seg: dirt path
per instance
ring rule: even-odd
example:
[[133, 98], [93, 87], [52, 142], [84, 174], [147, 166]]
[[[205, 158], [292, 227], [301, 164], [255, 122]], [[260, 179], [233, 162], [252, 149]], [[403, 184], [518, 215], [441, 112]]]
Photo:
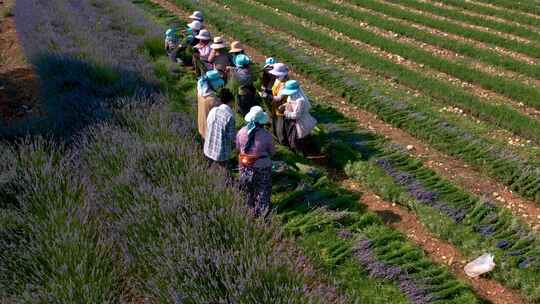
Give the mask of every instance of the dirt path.
[[[372, 192], [353, 181], [347, 180], [342, 184], [351, 190], [357, 191], [361, 190], [363, 194], [361, 201], [371, 210], [376, 212], [383, 216], [390, 213], [399, 216], [400, 220], [389, 224], [393, 227], [406, 235], [409, 239], [422, 247], [434, 261], [451, 266], [450, 270], [458, 277], [467, 280], [478, 294], [495, 304], [520, 303], [527, 303], [517, 291], [506, 288], [496, 281], [484, 278], [470, 279], [463, 272], [464, 261], [458, 250], [448, 243], [438, 239], [428, 232], [426, 228], [422, 226], [414, 214], [383, 200]], [[368, 124], [369, 129], [374, 129], [385, 135], [393, 135], [401, 145], [411, 142], [416, 144], [428, 153], [440, 153], [426, 147], [417, 140], [400, 130], [396, 129], [377, 119], [373, 114], [364, 112], [345, 105], [346, 101], [331, 95], [323, 89], [314, 85], [305, 86], [308, 83], [312, 83], [299, 75], [295, 75], [311, 93], [322, 99], [326, 96], [331, 96], [332, 104], [339, 105], [341, 110], [346, 109], [363, 116], [366, 120], [358, 120], [360, 125]], [[186, 18], [189, 14], [166, 0], [151, 0], [181, 17]], [[245, 46], [246, 51], [256, 62], [262, 62], [265, 58], [261, 53], [249, 46]], [[474, 171], [466, 165], [462, 165], [463, 168], [476, 176], [470, 179], [478, 178], [479, 174]], [[540, 223], [540, 208], [536, 208], [539, 216], [538, 222]], [[463, 174], [463, 169], [455, 171]], [[444, 164], [452, 168], [456, 167], [449, 164]], [[213, 30], [211, 24], [208, 30]], [[497, 187], [496, 182], [492, 186]], [[486, 179], [482, 176], [481, 181]], [[509, 195], [514, 195], [507, 191]], [[455, 162], [460, 163], [459, 161], [453, 160]], [[505, 188], [499, 185], [503, 189]]]
[[27, 63], [19, 40], [17, 34], [13, 13], [14, 0], [0, 0], [0, 105], [0, 116], [1, 120], [0, 127], [13, 121], [37, 112], [33, 109], [36, 105], [39, 94], [39, 80], [31, 66]]

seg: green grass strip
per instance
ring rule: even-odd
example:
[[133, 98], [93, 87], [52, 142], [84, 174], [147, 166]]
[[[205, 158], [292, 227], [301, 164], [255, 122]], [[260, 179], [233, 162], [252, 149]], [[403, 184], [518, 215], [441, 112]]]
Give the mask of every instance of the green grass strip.
[[416, 28], [403, 23], [394, 21], [368, 12], [362, 12], [337, 4], [330, 0], [305, 0], [318, 6], [367, 23], [377, 27], [397, 33], [404, 36], [456, 52], [457, 53], [473, 58], [492, 65], [497, 66], [538, 79], [540, 79], [540, 66], [535, 65], [531, 65], [522, 61], [516, 60], [491, 50], [479, 48], [471, 44], [445, 38]]
[[532, 1], [524, 0], [526, 1], [520, 0], [476, 0], [479, 2], [497, 6], [503, 8], [524, 12], [536, 15], [540, 15], [540, 5]]
[[489, 33], [466, 28], [458, 25], [454, 23], [442, 20], [438, 20], [421, 14], [408, 11], [374, 0], [352, 0], [351, 2], [361, 7], [367, 8], [390, 16], [437, 29], [446, 32], [472, 39], [489, 44], [496, 45], [511, 50], [528, 55], [534, 58], [540, 58], [540, 48], [532, 45], [527, 45]]
[[327, 35], [306, 27], [299, 23], [293, 22], [286, 17], [278, 15], [271, 9], [251, 4], [242, 0], [228, 0], [219, 2], [230, 6], [232, 10], [242, 15], [254, 18], [273, 28], [286, 32], [308, 42], [321, 47], [336, 55], [347, 59], [388, 77], [395, 77], [401, 82], [406, 85], [419, 90], [439, 100], [465, 109], [470, 113], [494, 124], [505, 128], [540, 143], [540, 122], [524, 115], [507, 105], [497, 105], [481, 102], [480, 99], [448, 83], [427, 76], [361, 49], [352, 47], [348, 42], [337, 40]]
[[[380, 48], [388, 52], [396, 54], [419, 63], [422, 63], [432, 68], [456, 77], [468, 82], [478, 84], [486, 89], [499, 93], [517, 101], [520, 101], [536, 108], [540, 108], [540, 89], [534, 88], [517, 81], [505, 79], [501, 77], [488, 74], [469, 67], [468, 65], [447, 60], [439, 57], [421, 49], [410, 45], [397, 42], [366, 30], [361, 27], [353, 25], [314, 11], [304, 9], [300, 6], [285, 0], [259, 0], [257, 1], [271, 7], [290, 13], [296, 16], [310, 21], [321, 26], [329, 28], [344, 34], [352, 38]], [[354, 47], [351, 43], [349, 48]], [[477, 102], [481, 102], [478, 98]]]
[[[530, 163], [513, 154], [508, 150], [494, 147], [492, 143], [442, 119], [439, 113], [431, 111], [420, 104], [416, 105], [408, 104], [384, 95], [353, 74], [341, 71], [297, 49], [287, 46], [287, 41], [268, 33], [260, 32], [255, 26], [234, 23], [238, 16], [230, 12], [212, 13], [219, 10], [218, 6], [204, 3], [210, 7], [207, 11], [210, 22], [216, 26], [218, 30], [228, 33], [244, 42], [262, 49], [264, 53], [275, 55], [282, 61], [293, 67], [296, 71], [302, 73], [337, 95], [345, 97], [353, 104], [377, 114], [380, 118], [397, 127], [405, 130], [417, 137], [428, 142], [436, 148], [462, 159], [466, 162], [480, 168], [487, 174], [507, 185], [520, 194], [535, 201], [540, 203], [540, 192], [536, 193], [520, 191], [522, 180], [532, 178], [540, 179], [540, 170], [537, 163]], [[170, 0], [187, 10], [192, 10], [194, 6], [185, 0]]]
[[473, 12], [486, 15], [500, 18], [519, 23], [533, 26], [540, 27], [540, 19], [535, 18], [521, 13], [508, 10], [504, 9], [500, 10], [489, 7], [476, 4], [468, 1], [458, 0], [438, 0], [445, 4], [460, 8]]
[[402, 5], [404, 6], [431, 13], [454, 20], [460, 21], [479, 26], [490, 28], [502, 32], [515, 35], [524, 38], [531, 40], [533, 43], [537, 43], [540, 39], [540, 31], [531, 30], [525, 27], [500, 22], [487, 19], [479, 18], [476, 16], [471, 16], [458, 11], [442, 7], [426, 2], [420, 2], [416, 0], [389, 0], [389, 2]]

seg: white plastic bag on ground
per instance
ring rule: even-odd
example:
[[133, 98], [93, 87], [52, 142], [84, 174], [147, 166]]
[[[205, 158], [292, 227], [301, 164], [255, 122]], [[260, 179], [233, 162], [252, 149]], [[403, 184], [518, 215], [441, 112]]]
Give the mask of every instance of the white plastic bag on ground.
[[494, 260], [494, 256], [490, 253], [486, 253], [481, 256], [467, 264], [464, 269], [465, 273], [470, 277], [476, 277], [488, 272], [492, 270], [495, 266]]

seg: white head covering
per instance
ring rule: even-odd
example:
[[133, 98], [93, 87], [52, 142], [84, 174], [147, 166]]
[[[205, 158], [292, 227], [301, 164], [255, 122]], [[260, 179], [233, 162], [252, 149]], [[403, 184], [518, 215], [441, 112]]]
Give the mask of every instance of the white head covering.
[[196, 20], [193, 21], [187, 25], [190, 28], [194, 30], [198, 31], [202, 29], [202, 23], [200, 21]]
[[288, 67], [286, 64], [282, 63], [275, 63], [273, 66], [272, 70], [269, 71], [269, 73], [277, 77], [283, 77], [288, 75], [289, 71]]
[[250, 109], [249, 113], [245, 116], [244, 120], [249, 124], [247, 124], [248, 134], [250, 134], [255, 128], [257, 123], [258, 124], [267, 124], [269, 121], [269, 117], [267, 113], [259, 106], [255, 106]]
[[197, 36], [194, 37], [200, 40], [209, 40], [211, 39], [211, 35], [209, 31], [205, 29], [202, 29]]
[[189, 16], [189, 18], [194, 20], [201, 21], [201, 23], [204, 19], [203, 15], [201, 11], [196, 11], [194, 12], [193, 13], [193, 14]]

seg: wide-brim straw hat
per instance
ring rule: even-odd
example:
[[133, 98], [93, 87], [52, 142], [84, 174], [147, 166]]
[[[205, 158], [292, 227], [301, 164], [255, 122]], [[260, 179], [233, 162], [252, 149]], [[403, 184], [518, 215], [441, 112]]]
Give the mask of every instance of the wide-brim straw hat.
[[235, 53], [244, 51], [242, 44], [238, 41], [235, 41], [231, 43], [231, 47], [229, 52], [231, 53]]
[[223, 38], [221, 37], [215, 37], [214, 40], [213, 44], [212, 44], [209, 46], [213, 49], [222, 49], [226, 47], [226, 44]]
[[200, 40], [211, 40], [211, 35], [209, 31], [202, 29], [197, 36], [194, 37]]
[[278, 77], [282, 77], [288, 75], [289, 71], [288, 66], [282, 63], [276, 63], [275, 65], [274, 63], [272, 70], [269, 71], [269, 73], [273, 75]]

